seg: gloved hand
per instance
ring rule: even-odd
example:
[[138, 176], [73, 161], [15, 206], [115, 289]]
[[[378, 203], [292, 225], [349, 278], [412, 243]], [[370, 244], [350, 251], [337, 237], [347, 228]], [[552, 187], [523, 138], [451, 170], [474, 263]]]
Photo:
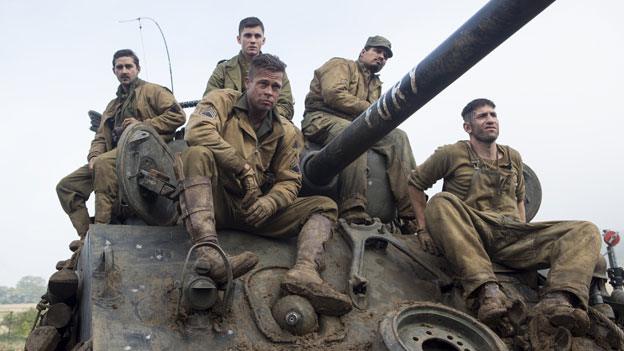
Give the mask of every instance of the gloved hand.
[[425, 229], [419, 229], [417, 232], [417, 237], [420, 245], [422, 249], [426, 252], [436, 256], [443, 256], [443, 251], [436, 245], [428, 231]]
[[258, 227], [266, 221], [270, 217], [275, 213], [277, 209], [277, 205], [275, 201], [271, 198], [267, 196], [261, 196], [246, 210], [245, 215], [245, 222], [250, 225], [254, 227]]
[[255, 203], [262, 194], [256, 180], [255, 173], [252, 167], [246, 164], [245, 169], [239, 178], [243, 187], [245, 191], [245, 194], [241, 203], [242, 208], [246, 210], [254, 203]]

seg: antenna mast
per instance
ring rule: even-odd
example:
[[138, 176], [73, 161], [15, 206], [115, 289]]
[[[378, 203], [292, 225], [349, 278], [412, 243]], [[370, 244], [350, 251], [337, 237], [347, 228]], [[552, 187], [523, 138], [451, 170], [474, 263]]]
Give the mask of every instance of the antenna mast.
[[165, 46], [168, 62], [170, 77], [171, 91], [174, 92], [173, 79], [171, 62], [167, 42], [164, 33], [162, 29], [156, 20], [150, 17], [139, 17], [135, 19], [125, 20], [120, 20], [119, 23], [124, 23], [133, 21], [137, 21], [139, 22], [139, 26], [141, 26], [141, 20], [148, 20], [153, 22], [157, 27], [162, 37]]

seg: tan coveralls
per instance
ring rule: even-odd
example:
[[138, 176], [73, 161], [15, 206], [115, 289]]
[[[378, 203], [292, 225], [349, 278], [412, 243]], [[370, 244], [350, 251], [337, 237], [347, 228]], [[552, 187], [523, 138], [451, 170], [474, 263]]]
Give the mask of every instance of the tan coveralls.
[[117, 198], [118, 184], [115, 167], [117, 153], [116, 142], [113, 137], [113, 129], [120, 126], [124, 119], [132, 117], [151, 126], [167, 141], [172, 140], [175, 130], [186, 122], [186, 117], [181, 107], [176, 101], [173, 95], [167, 88], [137, 79], [130, 87], [128, 94], [119, 86], [117, 92], [117, 98], [112, 100], [104, 111], [100, 125], [92, 142], [87, 159], [95, 159], [92, 173], [86, 164], [61, 180], [56, 187], [57, 194], [64, 210], [68, 215], [79, 236], [83, 237], [86, 233], [90, 222], [86, 204], [91, 192], [95, 191], [96, 195], [95, 206], [95, 223], [110, 223], [113, 204]]
[[[321, 196], [297, 197], [301, 184], [301, 174], [299, 168], [298, 140], [295, 127], [290, 122], [271, 111], [263, 123], [256, 131], [247, 116], [248, 108], [246, 95], [230, 89], [214, 90], [204, 97], [191, 116], [185, 138], [191, 147], [183, 154], [184, 171], [187, 178], [198, 176], [206, 176], [211, 178], [217, 228], [229, 228], [242, 230], [264, 236], [277, 237], [295, 236], [311, 215], [317, 213], [323, 215], [335, 223], [337, 210], [335, 204], [331, 199]], [[256, 180], [264, 195], [272, 199], [277, 206], [278, 211], [258, 228], [251, 227], [245, 223], [241, 202], [245, 192], [236, 175], [242, 172], [246, 163], [252, 166], [256, 174]]]
[[[339, 58], [333, 58], [314, 71], [314, 77], [310, 85], [310, 91], [306, 97], [304, 119], [302, 123], [302, 129], [305, 139], [324, 146], [347, 128], [353, 119], [357, 117], [380, 97], [382, 83], [377, 75], [371, 73], [360, 62]], [[416, 166], [407, 135], [401, 129], [395, 129], [371, 148], [384, 156], [391, 190], [401, 218], [412, 219], [414, 216], [408, 196], [407, 186], [410, 173]], [[339, 195], [341, 212], [360, 207], [365, 209], [367, 205], [366, 191], [367, 187], [366, 173], [367, 163], [367, 155], [363, 154], [339, 174]]]
[[438, 246], [444, 250], [446, 257], [455, 269], [464, 289], [465, 297], [470, 297], [483, 283], [496, 281], [492, 266], [492, 261], [514, 269], [527, 270], [550, 268], [547, 280], [546, 291], [564, 291], [574, 294], [586, 309], [588, 302], [589, 284], [600, 255], [600, 235], [596, 226], [589, 222], [577, 221], [556, 221], [525, 223], [519, 221], [517, 202], [524, 201], [524, 183], [522, 173], [522, 162], [518, 152], [508, 147], [498, 146], [503, 157], [497, 161], [485, 161], [477, 156], [466, 141], [440, 148], [414, 172], [410, 181], [412, 185], [421, 190], [427, 189], [439, 179], [444, 177], [444, 190], [430, 199], [425, 210], [427, 229]]
[[[208, 82], [203, 96], [205, 96], [210, 92], [217, 89], [224, 89], [224, 88], [236, 90], [244, 93], [246, 89], [245, 86], [245, 78], [248, 76], [249, 64], [241, 51], [239, 54], [228, 60], [219, 63], [213, 72]], [[292, 121], [294, 114], [294, 103], [290, 83], [286, 74], [284, 72], [283, 85], [281, 90], [275, 107], [278, 114]]]

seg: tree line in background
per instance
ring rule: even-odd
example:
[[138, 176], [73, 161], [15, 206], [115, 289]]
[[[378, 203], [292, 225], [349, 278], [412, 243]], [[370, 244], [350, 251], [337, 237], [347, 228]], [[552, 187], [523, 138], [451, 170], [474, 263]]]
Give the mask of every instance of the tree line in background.
[[15, 287], [10, 287], [0, 286], [0, 304], [36, 303], [40, 301], [41, 297], [46, 291], [47, 288], [45, 279], [34, 276], [23, 276], [17, 283]]

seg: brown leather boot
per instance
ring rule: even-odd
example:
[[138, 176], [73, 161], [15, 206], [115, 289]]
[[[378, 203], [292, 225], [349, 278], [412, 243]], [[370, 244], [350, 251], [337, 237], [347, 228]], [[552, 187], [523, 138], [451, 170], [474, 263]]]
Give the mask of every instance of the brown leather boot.
[[575, 308], [572, 304], [572, 298], [565, 292], [560, 291], [547, 293], [542, 299], [534, 308], [535, 314], [543, 314], [553, 326], [558, 327], [560, 326], [570, 330], [573, 336], [582, 336], [589, 330], [590, 322], [587, 312], [580, 308]]
[[347, 313], [353, 308], [349, 297], [337, 291], [322, 279], [318, 273], [319, 267], [319, 261], [324, 249], [323, 245], [331, 236], [331, 221], [322, 215], [313, 214], [303, 227], [299, 235], [297, 256], [295, 265], [285, 275], [281, 285], [283, 289], [292, 294], [300, 295], [308, 299], [315, 309], [317, 313], [328, 315], [339, 316]]
[[[182, 218], [193, 243], [208, 242], [218, 244], [214, 214], [214, 207], [212, 195], [211, 181], [209, 177], [196, 177], [188, 179], [182, 179], [180, 183], [182, 188], [179, 199]], [[196, 273], [209, 276], [218, 283], [223, 283], [227, 278], [224, 261], [214, 248], [204, 246], [196, 250], [197, 258], [195, 264]], [[246, 273], [254, 267], [258, 261], [257, 255], [247, 251], [238, 255], [229, 257], [229, 261], [232, 268], [233, 277], [236, 278]]]
[[[197, 249], [197, 258], [195, 264], [195, 271], [199, 274], [209, 276], [217, 283], [221, 284], [227, 282], [227, 271], [222, 257], [214, 248], [208, 247], [201, 247]], [[231, 266], [234, 279], [245, 274], [253, 268], [258, 262], [258, 257], [253, 252], [246, 251], [238, 255], [228, 257]]]
[[489, 326], [498, 325], [502, 317], [506, 315], [508, 307], [511, 307], [507, 297], [499, 288], [498, 284], [493, 282], [488, 282], [481, 287], [480, 289], [478, 298], [479, 304], [477, 315], [478, 320]]

